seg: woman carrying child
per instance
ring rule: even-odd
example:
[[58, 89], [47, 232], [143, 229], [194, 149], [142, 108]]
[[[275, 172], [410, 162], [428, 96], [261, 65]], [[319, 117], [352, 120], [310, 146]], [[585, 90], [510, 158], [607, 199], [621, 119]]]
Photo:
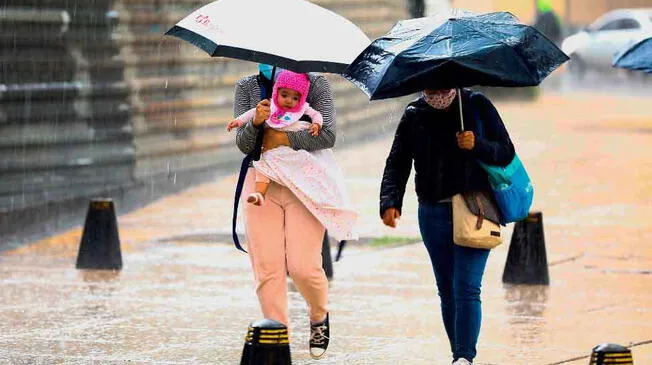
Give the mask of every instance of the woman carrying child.
[[[229, 125], [229, 129], [238, 127], [237, 145], [242, 152], [248, 154], [253, 150], [258, 129], [265, 128], [262, 157], [249, 169], [242, 195], [250, 204], [244, 204], [245, 228], [248, 239], [248, 249], [257, 285], [256, 290], [264, 317], [288, 325], [286, 273], [288, 273], [308, 304], [310, 319], [310, 353], [313, 358], [321, 358], [328, 347], [330, 333], [327, 303], [328, 282], [322, 267], [321, 247], [325, 229], [338, 239], [354, 239], [353, 225], [358, 215], [349, 207], [341, 173], [336, 164], [331, 149], [335, 139], [334, 111], [330, 86], [324, 76], [299, 74], [288, 71], [281, 72], [272, 86], [263, 66], [259, 75], [242, 79], [236, 84], [235, 109], [236, 120]], [[261, 101], [264, 89], [273, 87], [272, 99]], [[301, 120], [305, 114], [312, 119], [310, 123]]]

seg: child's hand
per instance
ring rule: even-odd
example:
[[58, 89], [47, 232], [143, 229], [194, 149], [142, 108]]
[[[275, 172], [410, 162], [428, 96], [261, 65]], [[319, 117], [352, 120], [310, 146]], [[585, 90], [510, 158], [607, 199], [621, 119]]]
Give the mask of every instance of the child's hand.
[[236, 119], [236, 120], [231, 121], [227, 126], [227, 131], [229, 131], [229, 132], [233, 129], [240, 127], [241, 125], [240, 121]]
[[309, 129], [312, 136], [318, 136], [319, 132], [320, 132], [321, 126], [320, 125], [316, 123], [312, 123]]

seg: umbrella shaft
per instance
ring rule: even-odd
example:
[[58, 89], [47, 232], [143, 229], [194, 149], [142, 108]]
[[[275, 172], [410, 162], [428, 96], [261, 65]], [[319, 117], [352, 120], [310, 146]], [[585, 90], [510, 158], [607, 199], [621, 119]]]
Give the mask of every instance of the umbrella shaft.
[[461, 130], [463, 133], [464, 129], [464, 125], [463, 112], [462, 106], [461, 89], [457, 89], [458, 102], [459, 108], [460, 120], [461, 126]]
[[[277, 67], [274, 65], [272, 69], [271, 77], [272, 85], [274, 84], [275, 76]], [[271, 99], [273, 92], [272, 94], [272, 90], [268, 90], [267, 92], [268, 96], [266, 97]], [[274, 101], [269, 100], [272, 102]], [[273, 87], [272, 88], [273, 90]]]

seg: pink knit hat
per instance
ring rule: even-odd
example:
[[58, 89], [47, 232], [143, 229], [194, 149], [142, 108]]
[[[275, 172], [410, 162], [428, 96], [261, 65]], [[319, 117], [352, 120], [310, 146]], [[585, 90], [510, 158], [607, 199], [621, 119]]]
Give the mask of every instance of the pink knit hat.
[[[305, 103], [310, 87], [310, 81], [306, 74], [295, 73], [284, 69], [278, 76], [273, 87], [272, 100], [277, 110], [272, 117], [278, 116], [286, 112], [299, 112]], [[278, 88], [286, 88], [294, 90], [301, 94], [300, 99], [296, 106], [290, 109], [285, 109], [278, 105], [277, 99], [278, 95]]]

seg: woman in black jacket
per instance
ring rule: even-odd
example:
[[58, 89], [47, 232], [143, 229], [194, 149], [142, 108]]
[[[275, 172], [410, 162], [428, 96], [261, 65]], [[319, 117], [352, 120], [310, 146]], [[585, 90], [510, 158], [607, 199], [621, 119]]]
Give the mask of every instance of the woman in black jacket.
[[[426, 90], [421, 97], [408, 105], [398, 126], [390, 153], [387, 159], [381, 187], [380, 200], [380, 214], [385, 225], [394, 227], [401, 214], [403, 195], [414, 162], [416, 189], [419, 205], [418, 215], [420, 230], [432, 263], [441, 302], [442, 316], [453, 354], [454, 364], [471, 364], [476, 354], [476, 347], [481, 321], [480, 286], [489, 250], [457, 246], [453, 242], [453, 234], [451, 197], [459, 193], [490, 189], [487, 175], [477, 162], [478, 160], [491, 165], [507, 166], [515, 156], [513, 145], [498, 113], [490, 101], [481, 93], [464, 90]], [[461, 132], [458, 91], [461, 95], [465, 130]]]

